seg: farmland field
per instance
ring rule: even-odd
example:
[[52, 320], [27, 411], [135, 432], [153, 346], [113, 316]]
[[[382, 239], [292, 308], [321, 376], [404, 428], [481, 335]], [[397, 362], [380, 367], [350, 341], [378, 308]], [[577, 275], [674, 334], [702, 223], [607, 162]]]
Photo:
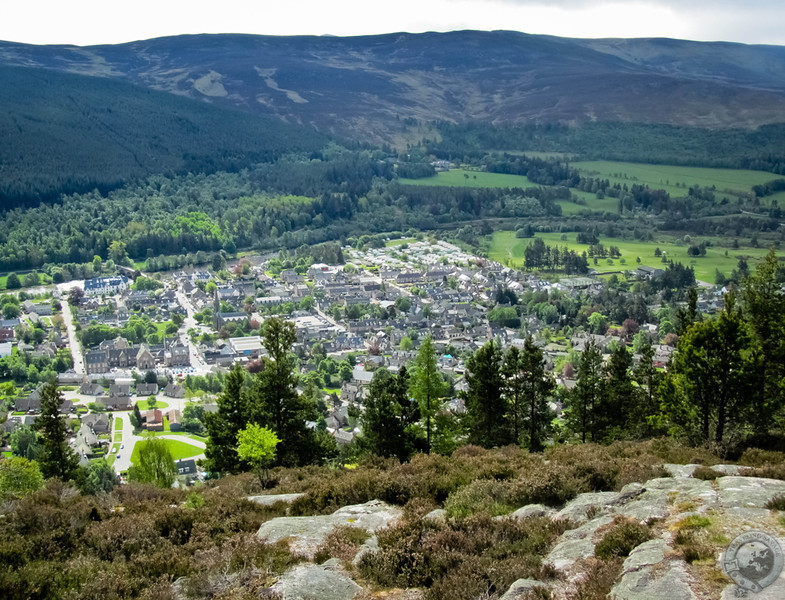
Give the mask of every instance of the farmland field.
[[664, 189], [673, 197], [686, 196], [688, 188], [695, 185], [706, 187], [716, 186], [717, 194], [725, 191], [743, 193], [749, 193], [754, 185], [761, 184], [779, 178], [775, 174], [762, 171], [704, 168], [630, 163], [606, 161], [571, 162], [572, 167], [580, 171], [583, 175], [598, 178], [607, 179], [612, 183], [626, 184], [630, 186], [634, 184], [648, 185], [651, 189]]
[[[433, 177], [418, 179], [400, 179], [399, 183], [406, 185], [418, 185], [456, 187], [498, 188], [517, 188], [541, 187], [523, 176], [456, 169], [438, 173]], [[618, 200], [613, 198], [596, 199], [595, 194], [572, 189], [571, 193], [585, 201], [585, 206], [566, 201], [558, 201], [564, 215], [574, 215], [586, 210], [617, 212]]]
[[[641, 264], [657, 268], [664, 268], [660, 258], [654, 256], [655, 249], [659, 248], [668, 258], [694, 268], [697, 279], [708, 283], [714, 283], [716, 268], [728, 276], [737, 265], [739, 258], [745, 258], [748, 262], [750, 269], [754, 269], [756, 262], [767, 254], [768, 248], [748, 248], [732, 249], [718, 246], [708, 247], [704, 257], [691, 257], [687, 255], [688, 243], [679, 243], [673, 238], [649, 242], [606, 237], [601, 236], [600, 241], [605, 247], [617, 245], [626, 264], [622, 264], [619, 259], [614, 259], [610, 265], [606, 259], [599, 259], [597, 266], [589, 258], [589, 267], [599, 272], [627, 270], [635, 269], [638, 265], [636, 258], [641, 257]], [[518, 267], [522, 267], [525, 248], [531, 243], [532, 238], [517, 239], [514, 231], [498, 231], [493, 234], [488, 257], [496, 261]], [[588, 250], [588, 245], [576, 243], [576, 233], [566, 233], [566, 241], [561, 239], [562, 233], [545, 233], [536, 235], [544, 240], [546, 244], [581, 251]]]
[[419, 179], [410, 179], [400, 178], [399, 183], [407, 185], [444, 186], [490, 188], [538, 187], [524, 176], [493, 173], [471, 170], [455, 169], [450, 171], [438, 172], [436, 176]]

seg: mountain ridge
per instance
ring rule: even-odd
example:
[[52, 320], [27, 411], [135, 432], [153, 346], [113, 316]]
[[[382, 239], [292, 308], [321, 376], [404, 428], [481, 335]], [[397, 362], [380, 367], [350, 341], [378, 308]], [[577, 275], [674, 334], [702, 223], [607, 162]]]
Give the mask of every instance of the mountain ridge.
[[155, 89], [254, 114], [271, 115], [285, 121], [363, 139], [383, 140], [401, 129], [401, 119], [457, 122], [477, 119], [496, 123], [613, 121], [655, 123], [716, 128], [753, 127], [785, 120], [785, 47], [653, 38], [577, 39], [502, 31], [465, 30], [443, 33], [399, 33], [365, 36], [259, 36], [247, 34], [191, 34], [101, 46], [36, 46], [0, 41], [0, 64], [41, 68], [122, 80], [141, 87]]

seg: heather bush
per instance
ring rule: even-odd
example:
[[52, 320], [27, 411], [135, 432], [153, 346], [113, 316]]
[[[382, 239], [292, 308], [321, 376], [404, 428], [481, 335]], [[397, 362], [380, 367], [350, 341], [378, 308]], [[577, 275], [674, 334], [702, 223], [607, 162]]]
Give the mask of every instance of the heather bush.
[[707, 480], [711, 481], [723, 476], [723, 474], [715, 470], [710, 467], [702, 466], [698, 466], [695, 470], [692, 475], [695, 478], [703, 480]]
[[615, 523], [604, 535], [595, 548], [595, 557], [602, 559], [608, 559], [614, 557], [627, 557], [633, 549], [639, 545], [651, 539], [652, 535], [649, 527], [641, 524], [622, 520]]
[[469, 518], [440, 522], [404, 519], [396, 525], [378, 532], [379, 550], [360, 559], [359, 570], [363, 576], [387, 587], [424, 587], [428, 600], [460, 600], [481, 597], [481, 594], [501, 594], [517, 579], [523, 577], [537, 577], [541, 570], [541, 559], [566, 526], [564, 523], [554, 523], [547, 519], [530, 519], [523, 521], [511, 519], [493, 519], [487, 516], [477, 516]]
[[766, 507], [771, 510], [785, 511], [785, 495], [779, 494], [773, 497], [767, 502]]
[[365, 530], [351, 526], [344, 526], [337, 528], [328, 534], [324, 541], [317, 550], [315, 554], [314, 562], [321, 563], [331, 558], [337, 558], [345, 562], [349, 562], [354, 558], [362, 544], [368, 539], [369, 535]]
[[510, 487], [507, 483], [494, 480], [476, 480], [451, 493], [444, 505], [446, 511], [449, 516], [461, 518], [478, 513], [494, 516], [510, 513], [513, 508], [508, 502], [510, 497]]
[[785, 462], [785, 453], [776, 451], [771, 451], [754, 448], [749, 448], [743, 452], [738, 462], [743, 465], [755, 467], [760, 467], [766, 465], [779, 465]]

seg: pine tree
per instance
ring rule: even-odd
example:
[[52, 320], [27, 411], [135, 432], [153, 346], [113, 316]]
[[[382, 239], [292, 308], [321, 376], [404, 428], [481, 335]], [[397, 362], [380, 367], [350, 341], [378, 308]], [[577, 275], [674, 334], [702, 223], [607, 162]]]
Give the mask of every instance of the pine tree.
[[513, 438], [516, 443], [522, 443], [532, 451], [541, 451], [545, 440], [549, 433], [553, 414], [548, 405], [548, 400], [555, 388], [555, 383], [550, 373], [546, 373], [543, 353], [534, 343], [531, 337], [527, 337], [522, 352], [515, 347], [511, 347], [504, 356], [502, 371], [505, 381], [505, 394], [509, 403], [513, 430]]
[[358, 440], [358, 444], [361, 449], [380, 456], [397, 458], [401, 461], [407, 460], [414, 451], [414, 441], [411, 431], [407, 426], [406, 403], [406, 396], [400, 397], [407, 392], [406, 382], [393, 375], [385, 368], [380, 368], [375, 372], [369, 387], [369, 393], [365, 403], [365, 411], [360, 418], [362, 433]]
[[584, 444], [588, 438], [592, 441], [598, 441], [597, 431], [599, 418], [598, 409], [601, 404], [604, 391], [604, 383], [601, 353], [593, 341], [590, 341], [582, 354], [580, 364], [577, 381], [569, 397], [569, 406], [568, 423], [573, 432], [579, 435]]
[[466, 413], [470, 442], [487, 448], [506, 445], [512, 441], [512, 431], [508, 416], [508, 403], [503, 393], [504, 383], [501, 373], [501, 350], [493, 341], [489, 341], [472, 356], [466, 363], [467, 370], [466, 377], [468, 388], [465, 393]]
[[224, 390], [217, 398], [218, 411], [214, 413], [205, 413], [204, 420], [208, 435], [205, 452], [207, 471], [213, 471], [231, 473], [237, 473], [243, 470], [237, 452], [237, 433], [247, 425], [248, 419], [247, 402], [243, 388], [245, 376], [242, 367], [235, 365], [225, 378], [225, 385]]
[[295, 364], [289, 353], [296, 339], [294, 324], [277, 317], [268, 320], [265, 324], [264, 346], [270, 356], [264, 362], [264, 368], [257, 376], [252, 390], [249, 408], [251, 422], [270, 428], [281, 441], [277, 448], [276, 460], [278, 464], [287, 466], [302, 465], [321, 460], [321, 447], [315, 433], [306, 427], [305, 420], [315, 420], [318, 416], [315, 404], [307, 398], [298, 394], [296, 389], [297, 377], [294, 371]]
[[434, 417], [441, 405], [441, 399], [445, 393], [445, 386], [444, 381], [438, 369], [436, 354], [431, 336], [427, 336], [423, 341], [414, 364], [414, 373], [411, 380], [411, 392], [419, 406], [422, 420], [424, 421], [426, 433], [426, 452], [430, 453]]
[[660, 388], [664, 412], [671, 425], [678, 427], [694, 441], [700, 443], [712, 441], [724, 443], [729, 428], [738, 434], [755, 422], [755, 412], [761, 402], [762, 379], [764, 375], [763, 355], [736, 308], [734, 295], [730, 293], [725, 296], [725, 307], [717, 319], [696, 324], [689, 328], [679, 341], [677, 353]]
[[40, 449], [36, 456], [37, 461], [44, 477], [57, 477], [63, 480], [71, 480], [77, 476], [79, 459], [75, 452], [69, 446], [67, 440], [67, 429], [66, 420], [59, 416], [60, 407], [64, 400], [57, 388], [57, 382], [53, 380], [44, 385], [41, 391], [41, 413], [35, 421], [35, 427], [40, 435]]
[[634, 404], [634, 399], [636, 392], [631, 375], [632, 363], [632, 357], [625, 344], [619, 344], [612, 353], [605, 367], [606, 379], [604, 390], [599, 408], [598, 434], [607, 439], [621, 437], [626, 427], [628, 416]]
[[637, 385], [633, 399], [633, 405], [628, 415], [627, 430], [634, 438], [649, 437], [657, 433], [657, 428], [653, 421], [659, 413], [659, 407], [657, 393], [663, 374], [654, 366], [654, 348], [648, 339], [641, 349], [639, 363], [633, 369], [633, 378]]

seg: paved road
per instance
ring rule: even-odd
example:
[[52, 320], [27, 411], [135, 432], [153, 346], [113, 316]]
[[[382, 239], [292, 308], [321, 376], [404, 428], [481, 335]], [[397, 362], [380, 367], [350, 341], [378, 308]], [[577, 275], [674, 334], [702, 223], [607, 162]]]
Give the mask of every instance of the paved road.
[[73, 359], [74, 367], [74, 371], [78, 374], [82, 375], [86, 374], [81, 349], [76, 336], [76, 332], [72, 314], [71, 313], [71, 308], [67, 301], [67, 294], [69, 289], [80, 282], [68, 282], [67, 287], [58, 287], [61, 293], [65, 297], [61, 300], [62, 306], [62, 310], [63, 320], [68, 334], [69, 346]]

